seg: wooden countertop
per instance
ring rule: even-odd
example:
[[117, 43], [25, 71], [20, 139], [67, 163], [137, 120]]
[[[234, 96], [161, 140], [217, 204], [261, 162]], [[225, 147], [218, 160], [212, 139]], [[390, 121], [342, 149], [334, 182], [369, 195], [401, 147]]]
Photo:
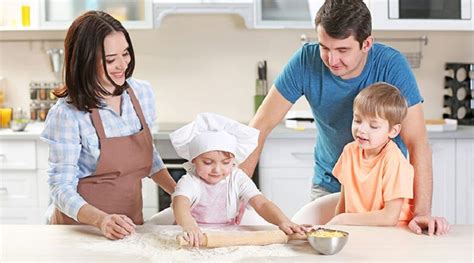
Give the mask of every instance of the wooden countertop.
[[[347, 226], [333, 226], [332, 228], [349, 232], [349, 239], [342, 251], [335, 255], [329, 256], [316, 254], [309, 246], [307, 242], [293, 241], [278, 248], [273, 247], [275, 251], [284, 249], [292, 251], [293, 255], [289, 257], [283, 256], [259, 258], [259, 253], [250, 253], [239, 258], [231, 255], [237, 250], [228, 250], [229, 261], [235, 260], [252, 262], [259, 261], [293, 262], [306, 261], [320, 262], [333, 261], [356, 262], [418, 261], [435, 262], [473, 262], [474, 240], [473, 231], [474, 225], [454, 225], [448, 235], [440, 236], [415, 235], [405, 228], [397, 227], [369, 227]], [[138, 255], [125, 251], [135, 245], [141, 240], [145, 240], [143, 231], [147, 231], [149, 241], [155, 239], [165, 230], [172, 230], [179, 231], [178, 226], [149, 226], [138, 231], [137, 236], [143, 235], [132, 243], [127, 243], [123, 241], [110, 241], [100, 235], [96, 229], [89, 226], [16, 225], [0, 225], [0, 262], [20, 261], [26, 262], [163, 262], [164, 258], [159, 255], [183, 255], [183, 252], [193, 253], [194, 257], [184, 261], [212, 261], [213, 257], [198, 258], [204, 254], [199, 251], [190, 252], [186, 250], [164, 251], [162, 246], [156, 246], [156, 257], [147, 257], [146, 253]], [[273, 228], [273, 226], [243, 226], [237, 228], [245, 230], [252, 230]], [[265, 251], [272, 247], [262, 246], [253, 251]]]

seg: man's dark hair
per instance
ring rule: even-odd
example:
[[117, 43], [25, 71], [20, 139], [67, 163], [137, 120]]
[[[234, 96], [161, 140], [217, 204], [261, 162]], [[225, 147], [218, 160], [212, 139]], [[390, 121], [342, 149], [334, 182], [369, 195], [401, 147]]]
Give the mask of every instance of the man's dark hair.
[[352, 35], [359, 43], [361, 49], [363, 44], [363, 43], [371, 34], [371, 15], [365, 3], [361, 0], [326, 0], [325, 2], [319, 10], [316, 16], [315, 23], [316, 26], [321, 25], [329, 36], [336, 39], [344, 39]]

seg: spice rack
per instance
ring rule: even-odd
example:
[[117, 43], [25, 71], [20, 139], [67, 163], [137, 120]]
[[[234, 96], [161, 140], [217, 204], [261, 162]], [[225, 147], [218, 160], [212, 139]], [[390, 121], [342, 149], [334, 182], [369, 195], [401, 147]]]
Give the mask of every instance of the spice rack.
[[38, 121], [42, 122], [46, 120], [46, 117], [50, 108], [56, 103], [57, 99], [53, 92], [55, 88], [63, 86], [63, 82], [41, 82], [32, 81], [30, 84], [30, 101], [31, 99], [30, 108], [30, 117], [31, 121]]

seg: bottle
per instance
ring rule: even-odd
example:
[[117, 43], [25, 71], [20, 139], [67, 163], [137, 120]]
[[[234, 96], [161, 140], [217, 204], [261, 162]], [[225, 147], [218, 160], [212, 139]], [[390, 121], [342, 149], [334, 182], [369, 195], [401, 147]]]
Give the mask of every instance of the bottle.
[[30, 25], [30, 7], [29, 2], [23, 2], [21, 6], [21, 12], [22, 26], [25, 27], [29, 27]]

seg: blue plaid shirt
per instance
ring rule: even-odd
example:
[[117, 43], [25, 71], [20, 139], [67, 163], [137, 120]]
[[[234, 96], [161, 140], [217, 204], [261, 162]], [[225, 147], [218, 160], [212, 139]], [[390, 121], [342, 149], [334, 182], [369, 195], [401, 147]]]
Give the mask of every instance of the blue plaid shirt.
[[[94, 173], [100, 153], [99, 146], [99, 140], [95, 129], [91, 122], [90, 113], [80, 111], [74, 106], [67, 103], [65, 99], [59, 99], [55, 105], [49, 110], [44, 129], [40, 138], [49, 144], [49, 158], [48, 183], [50, 187], [53, 204], [68, 216], [76, 220], [79, 209], [87, 202], [76, 192], [79, 179], [89, 176]], [[122, 96], [122, 116], [118, 114], [108, 106], [99, 111], [107, 137], [118, 137], [127, 136], [137, 133], [142, 128], [127, 91]], [[151, 130], [155, 117], [155, 100], [151, 85], [147, 82], [134, 79], [126, 80], [133, 89], [143, 111], [146, 122]], [[153, 149], [153, 163], [150, 176], [165, 167], [157, 150]]]

